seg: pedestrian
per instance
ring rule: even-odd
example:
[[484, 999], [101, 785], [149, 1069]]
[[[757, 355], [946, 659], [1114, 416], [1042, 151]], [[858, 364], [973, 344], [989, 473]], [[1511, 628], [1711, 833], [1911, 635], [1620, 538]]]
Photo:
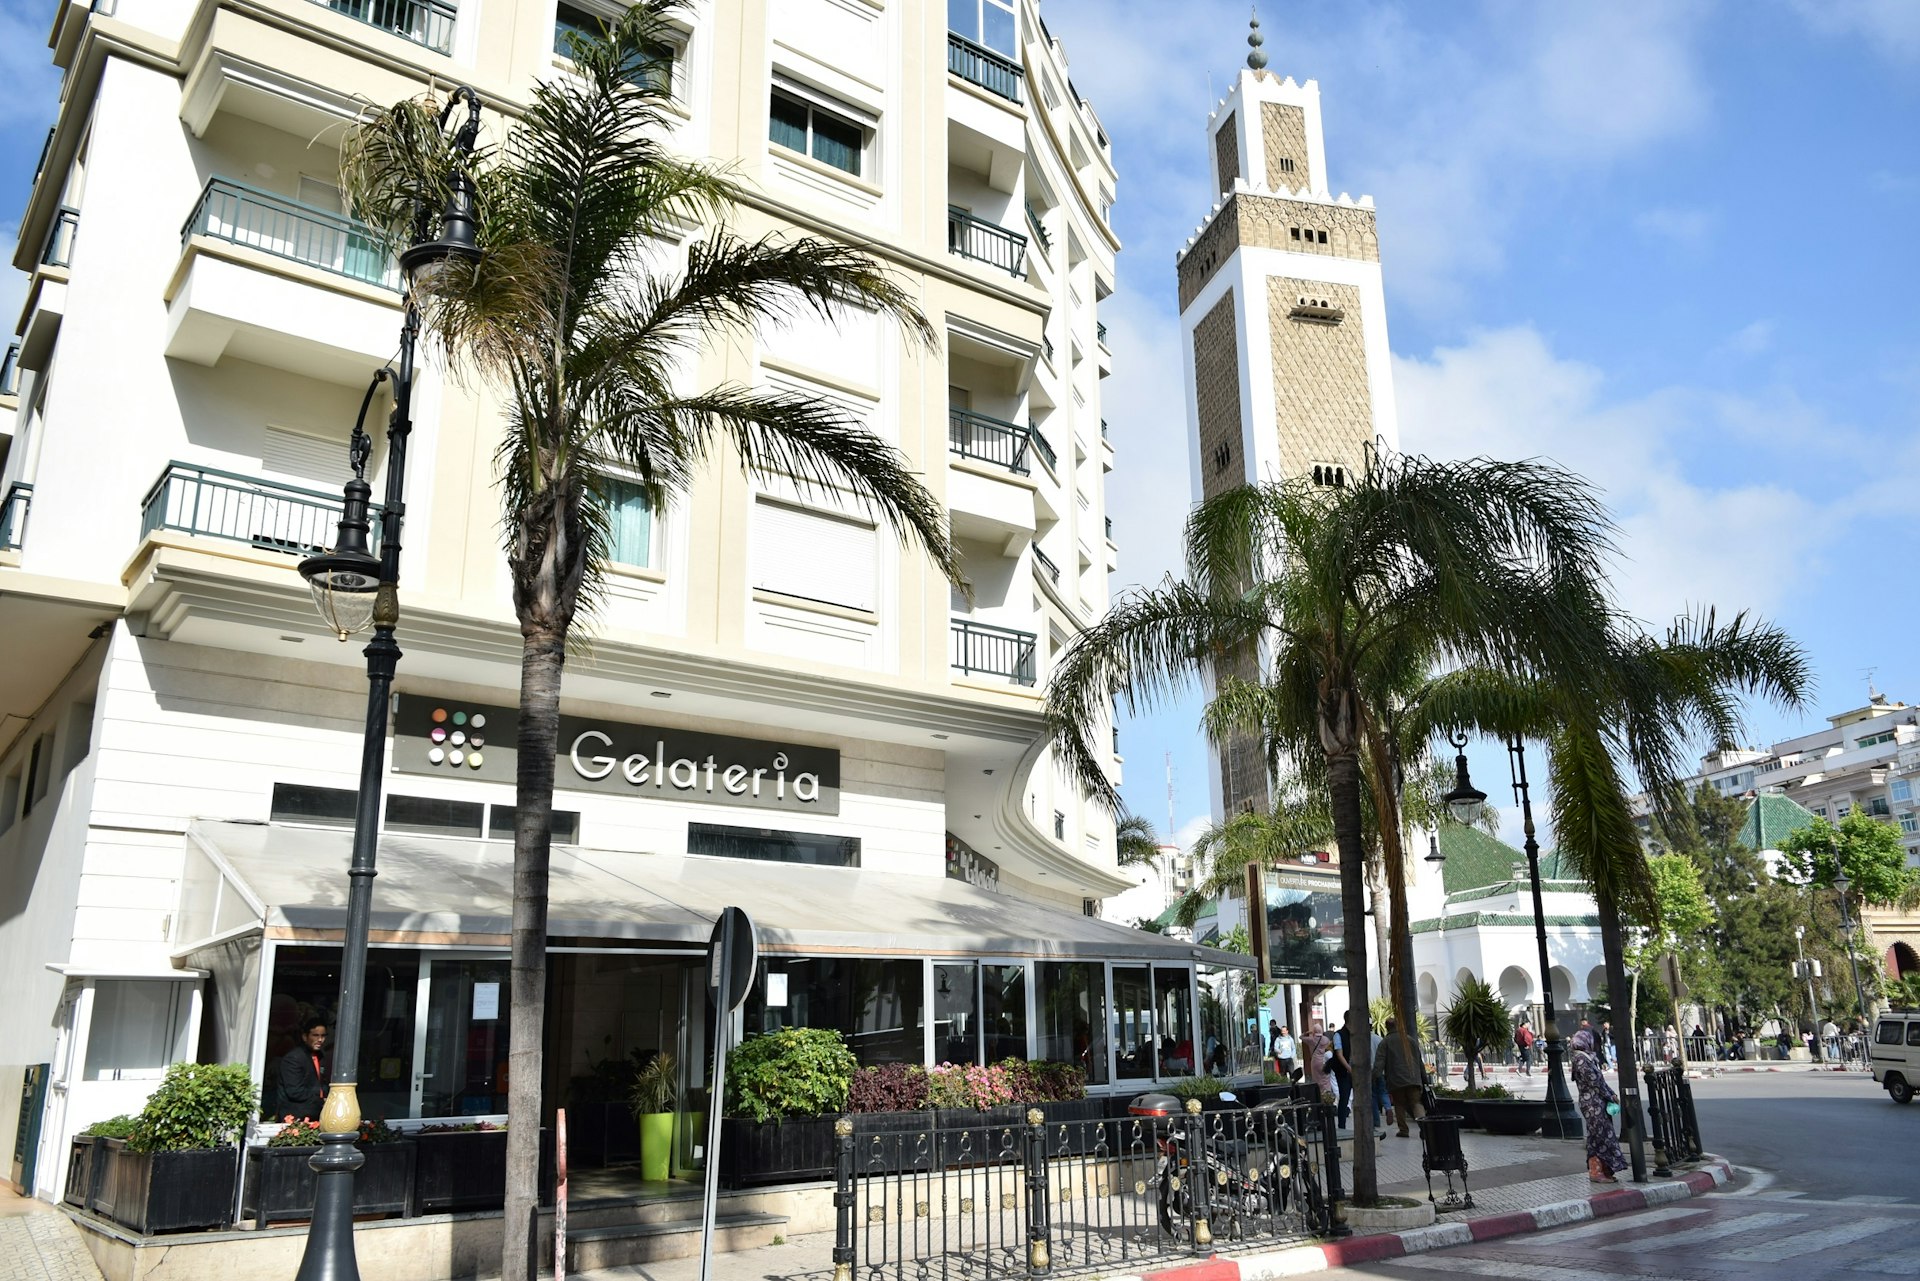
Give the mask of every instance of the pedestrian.
[[1335, 1034], [1333, 1045], [1330, 1070], [1337, 1087], [1337, 1123], [1342, 1128], [1346, 1127], [1352, 1114], [1351, 1102], [1354, 1088], [1353, 1073], [1349, 1057], [1353, 1040], [1348, 1017]]
[[1526, 1075], [1532, 1075], [1534, 1032], [1524, 1020], [1517, 1025], [1514, 1035], [1520, 1069]]
[[1332, 1044], [1321, 1025], [1315, 1023], [1309, 1031], [1305, 1045], [1305, 1070], [1318, 1095], [1324, 1097], [1332, 1093], [1334, 1083], [1328, 1073]]
[[1784, 1026], [1782, 1026], [1776, 1035], [1775, 1046], [1777, 1060], [1784, 1061], [1790, 1058], [1790, 1052], [1791, 1042]]
[[277, 1072], [279, 1103], [275, 1113], [287, 1119], [318, 1120], [330, 1080], [330, 1060], [324, 1052], [328, 1031], [325, 1019], [310, 1017], [301, 1026], [298, 1042], [281, 1057]]
[[1821, 1034], [1825, 1049], [1825, 1055], [1830, 1060], [1840, 1057], [1839, 1039], [1840, 1031], [1838, 1025], [1829, 1017], [1822, 1025]]
[[1589, 1179], [1597, 1184], [1617, 1182], [1616, 1174], [1628, 1165], [1613, 1127], [1613, 1116], [1618, 1110], [1614, 1092], [1607, 1083], [1595, 1047], [1592, 1031], [1581, 1029], [1571, 1040], [1571, 1069], [1578, 1095], [1578, 1104], [1585, 1126]]
[[1399, 1031], [1395, 1018], [1386, 1019], [1384, 1036], [1378, 1047], [1378, 1061], [1382, 1066], [1381, 1078], [1389, 1094], [1398, 1137], [1409, 1137], [1409, 1123], [1424, 1115], [1422, 1096], [1424, 1069], [1418, 1044], [1413, 1036]]
[[1277, 1025], [1270, 1044], [1270, 1050], [1275, 1062], [1275, 1070], [1282, 1080], [1288, 1082], [1297, 1081], [1299, 1075], [1296, 1068], [1297, 1048], [1295, 1039], [1286, 1025]]

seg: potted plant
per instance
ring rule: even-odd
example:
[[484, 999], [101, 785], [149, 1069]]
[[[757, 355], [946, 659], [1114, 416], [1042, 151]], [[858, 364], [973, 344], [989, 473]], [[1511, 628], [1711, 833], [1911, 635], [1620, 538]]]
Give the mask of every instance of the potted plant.
[[256, 1106], [256, 1094], [246, 1066], [175, 1063], [168, 1070], [126, 1137], [94, 1140], [91, 1209], [140, 1234], [225, 1227], [230, 1221], [235, 1194], [238, 1141]]
[[[311, 1219], [319, 1178], [309, 1163], [321, 1141], [318, 1122], [290, 1116], [265, 1142], [250, 1146], [242, 1192], [242, 1214], [261, 1228], [278, 1221]], [[378, 1119], [363, 1119], [357, 1144], [365, 1160], [354, 1178], [353, 1214], [357, 1215], [388, 1214], [412, 1215], [416, 1144]]]
[[62, 1201], [82, 1209], [89, 1209], [99, 1189], [99, 1179], [107, 1170], [107, 1157], [103, 1155], [95, 1161], [96, 1144], [105, 1139], [128, 1139], [138, 1124], [138, 1117], [125, 1114], [91, 1124], [73, 1137]]
[[1453, 1003], [1442, 1015], [1442, 1026], [1447, 1037], [1459, 1045], [1465, 1057], [1466, 1087], [1471, 1091], [1475, 1084], [1475, 1063], [1481, 1050], [1490, 1046], [1503, 1046], [1512, 1033], [1511, 1016], [1486, 982], [1469, 977], [1455, 991]]
[[662, 1050], [636, 1074], [628, 1102], [639, 1128], [642, 1180], [662, 1183], [669, 1177], [675, 1130], [675, 1109], [679, 1098], [675, 1061], [670, 1052]]
[[1491, 1133], [1515, 1136], [1527, 1134], [1539, 1128], [1544, 1116], [1544, 1102], [1540, 1100], [1524, 1100], [1515, 1098], [1499, 1083], [1490, 1083], [1470, 1092], [1467, 1104], [1474, 1125]]
[[729, 1056], [721, 1172], [731, 1187], [832, 1178], [834, 1166], [833, 1119], [845, 1110], [857, 1063], [838, 1032], [830, 1029], [784, 1028], [745, 1041]]

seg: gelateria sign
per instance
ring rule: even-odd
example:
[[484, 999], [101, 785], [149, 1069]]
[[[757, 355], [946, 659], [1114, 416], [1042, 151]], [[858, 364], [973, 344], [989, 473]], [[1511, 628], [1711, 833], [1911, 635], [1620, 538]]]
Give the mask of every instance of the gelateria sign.
[[[840, 789], [840, 757], [835, 749], [735, 737], [704, 732], [562, 715], [554, 779], [556, 788], [728, 806], [838, 814]], [[517, 776], [517, 714], [514, 709], [464, 700], [401, 694], [395, 714], [394, 770], [411, 774], [513, 783]]]

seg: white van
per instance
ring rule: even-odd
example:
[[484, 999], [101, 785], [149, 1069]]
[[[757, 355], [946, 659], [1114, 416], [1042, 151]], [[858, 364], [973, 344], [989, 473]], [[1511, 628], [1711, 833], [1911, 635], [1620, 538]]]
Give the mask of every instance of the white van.
[[1920, 1011], [1894, 1011], [1878, 1015], [1870, 1045], [1872, 1073], [1875, 1080], [1882, 1084], [1895, 1103], [1906, 1104], [1912, 1100], [1916, 1086], [1920, 1084]]

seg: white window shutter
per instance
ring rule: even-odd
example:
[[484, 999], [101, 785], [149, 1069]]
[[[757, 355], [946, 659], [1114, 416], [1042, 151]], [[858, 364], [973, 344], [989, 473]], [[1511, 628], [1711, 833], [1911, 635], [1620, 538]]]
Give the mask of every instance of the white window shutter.
[[760, 498], [755, 505], [753, 537], [754, 586], [759, 589], [865, 611], [875, 611], [877, 598], [877, 531], [872, 524]]
[[318, 436], [270, 425], [265, 430], [262, 451], [262, 464], [265, 469], [282, 476], [295, 477], [320, 485], [337, 488], [349, 478], [351, 470], [346, 441]]

